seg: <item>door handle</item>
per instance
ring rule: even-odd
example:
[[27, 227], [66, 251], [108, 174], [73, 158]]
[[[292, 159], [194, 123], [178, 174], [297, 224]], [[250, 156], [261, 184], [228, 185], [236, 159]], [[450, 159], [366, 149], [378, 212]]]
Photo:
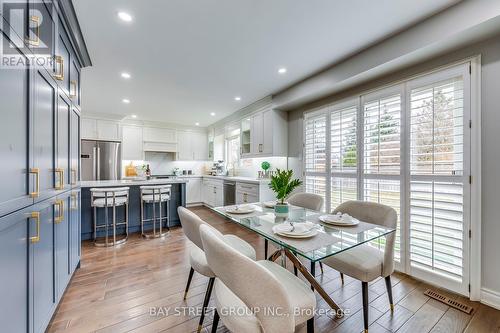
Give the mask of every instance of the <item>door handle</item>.
[[259, 144], [259, 152], [263, 152], [263, 144]]
[[55, 189], [58, 190], [63, 190], [64, 188], [64, 169], [60, 168], [56, 168], [55, 170], [55, 174], [60, 176], [59, 177], [58, 182], [55, 183], [59, 184], [55, 186]]
[[100, 173], [100, 147], [97, 147], [97, 155], [96, 164], [97, 176], [97, 180], [101, 180]]
[[71, 80], [70, 82], [70, 86], [69, 97], [71, 98], [75, 98], [77, 95], [77, 81], [75, 80]]
[[72, 205], [71, 210], [78, 210], [78, 194], [76, 193], [71, 193], [72, 201]]
[[32, 243], [38, 243], [40, 240], [40, 213], [38, 212], [32, 212], [30, 216], [30, 219], [34, 219], [36, 224], [36, 236], [34, 236], [30, 237], [31, 244]]
[[30, 174], [34, 174], [35, 176], [35, 191], [30, 193], [30, 197], [32, 198], [36, 198], [39, 196], [40, 192], [40, 169], [38, 168], [31, 168], [29, 172]]
[[77, 183], [77, 170], [75, 169], [71, 169], [71, 185], [76, 185]]
[[[35, 23], [35, 37], [36, 38], [32, 39], [28, 36], [26, 39], [26, 41], [29, 45], [34, 46], [39, 46], [40, 44], [40, 17], [39, 17], [35, 15], [31, 15], [28, 20], [34, 23]], [[29, 31], [28, 29], [28, 33], [29, 35]]]
[[55, 56], [56, 70], [54, 77], [56, 80], [63, 81], [64, 79], [64, 60], [62, 56]]
[[54, 221], [57, 225], [58, 224], [62, 222], [63, 222], [64, 218], [64, 201], [62, 200], [56, 200], [55, 205], [59, 206], [58, 207], [58, 215], [55, 219]]

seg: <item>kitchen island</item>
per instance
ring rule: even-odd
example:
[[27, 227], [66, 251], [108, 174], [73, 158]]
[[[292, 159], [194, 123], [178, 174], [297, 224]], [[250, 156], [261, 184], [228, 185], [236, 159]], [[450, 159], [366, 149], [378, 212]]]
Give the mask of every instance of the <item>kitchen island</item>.
[[[177, 211], [178, 206], [186, 206], [186, 183], [190, 180], [186, 179], [153, 179], [137, 181], [126, 180], [104, 181], [81, 181], [81, 188], [82, 193], [81, 202], [82, 211], [81, 216], [81, 236], [82, 240], [86, 240], [93, 239], [93, 209], [91, 206], [91, 197], [90, 188], [129, 187], [129, 224], [128, 229], [129, 233], [140, 232], [141, 228], [141, 209], [140, 186], [151, 185], [172, 185], [170, 202], [169, 207], [170, 220], [169, 225], [172, 226], [181, 225]], [[125, 220], [125, 210], [123, 206], [116, 209], [116, 218], [117, 222]], [[98, 209], [98, 224], [104, 224], [104, 209]], [[117, 228], [117, 232], [123, 229]]]

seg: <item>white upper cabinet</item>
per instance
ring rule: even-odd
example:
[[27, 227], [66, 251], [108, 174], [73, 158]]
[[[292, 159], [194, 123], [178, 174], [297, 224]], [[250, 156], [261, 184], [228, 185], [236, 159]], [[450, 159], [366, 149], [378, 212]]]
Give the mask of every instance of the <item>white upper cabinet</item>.
[[114, 121], [110, 120], [103, 120], [87, 118], [82, 118], [81, 125], [82, 139], [98, 140], [119, 141], [121, 140], [121, 135], [119, 122]]
[[287, 115], [286, 112], [269, 109], [254, 114], [242, 120], [241, 125], [241, 154], [243, 158], [254, 157], [281, 156], [287, 156], [288, 142]]
[[97, 120], [97, 139], [101, 140], [120, 141], [121, 139], [120, 130], [120, 126], [118, 122], [105, 120]]
[[186, 131], [178, 131], [177, 159], [183, 161], [204, 161], [208, 160], [208, 138], [207, 133], [196, 132]]
[[81, 138], [84, 139], [96, 139], [97, 137], [97, 120], [95, 119], [82, 118], [81, 121]]
[[143, 137], [143, 131], [142, 127], [134, 126], [122, 126], [122, 133], [123, 137], [122, 142], [122, 155], [124, 160], [144, 160]]
[[173, 143], [177, 142], [177, 134], [175, 129], [158, 128], [152, 127], [144, 127], [143, 130], [144, 130], [143, 134], [145, 142], [154, 142], [169, 143]]

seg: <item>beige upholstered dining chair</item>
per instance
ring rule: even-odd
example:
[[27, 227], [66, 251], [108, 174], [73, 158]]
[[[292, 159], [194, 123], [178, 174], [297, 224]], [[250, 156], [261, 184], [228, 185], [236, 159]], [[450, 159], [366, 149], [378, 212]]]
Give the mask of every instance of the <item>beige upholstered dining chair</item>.
[[211, 229], [216, 234], [220, 237], [232, 248], [246, 257], [252, 260], [256, 260], [256, 253], [253, 247], [245, 241], [234, 235], [223, 235], [217, 230], [205, 222], [194, 213], [183, 207], [179, 207], [178, 212], [184, 233], [189, 240], [195, 245], [190, 252], [190, 271], [184, 295], [185, 300], [195, 271], [209, 278], [209, 282], [207, 288], [198, 327], [198, 332], [201, 331], [206, 309], [208, 305], [215, 280], [215, 275], [208, 265], [200, 235], [200, 226], [204, 225]]
[[317, 211], [321, 211], [322, 207], [323, 207], [324, 203], [323, 197], [317, 194], [301, 192], [302, 193], [296, 193], [291, 195], [287, 200], [288, 203], [295, 206], [302, 207], [308, 209]]
[[[385, 249], [382, 251], [367, 244], [360, 245], [351, 249], [330, 257], [322, 261], [325, 264], [340, 272], [343, 281], [343, 273], [362, 281], [362, 288], [364, 319], [364, 326], [365, 332], [368, 332], [368, 310], [369, 306], [368, 297], [368, 282], [372, 281], [381, 276], [385, 278], [385, 280], [391, 311], [394, 309], [392, 295], [392, 289], [390, 276], [394, 270], [394, 251], [395, 233], [390, 233], [386, 238]], [[388, 206], [376, 203], [359, 201], [348, 201], [336, 207], [334, 214], [338, 212], [346, 213], [358, 220], [390, 228], [396, 228], [397, 224], [397, 214], [395, 210]]]
[[283, 333], [294, 332], [297, 325], [307, 322], [307, 332], [312, 333], [314, 329], [314, 312], [316, 305], [316, 299], [314, 293], [307, 284], [284, 268], [269, 260], [254, 261], [243, 255], [230, 246], [212, 229], [204, 225], [199, 228], [208, 263], [210, 267], [217, 277], [214, 289], [214, 295], [216, 306], [212, 331], [216, 333], [219, 318], [231, 332], [244, 333], [277, 332]]

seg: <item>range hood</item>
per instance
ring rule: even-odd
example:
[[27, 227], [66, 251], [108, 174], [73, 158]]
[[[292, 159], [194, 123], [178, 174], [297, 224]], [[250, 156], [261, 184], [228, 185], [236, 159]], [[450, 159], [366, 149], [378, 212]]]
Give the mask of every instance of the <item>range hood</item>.
[[175, 143], [171, 143], [151, 142], [144, 142], [143, 145], [143, 150], [146, 152], [162, 152], [173, 153], [177, 153], [177, 144]]

